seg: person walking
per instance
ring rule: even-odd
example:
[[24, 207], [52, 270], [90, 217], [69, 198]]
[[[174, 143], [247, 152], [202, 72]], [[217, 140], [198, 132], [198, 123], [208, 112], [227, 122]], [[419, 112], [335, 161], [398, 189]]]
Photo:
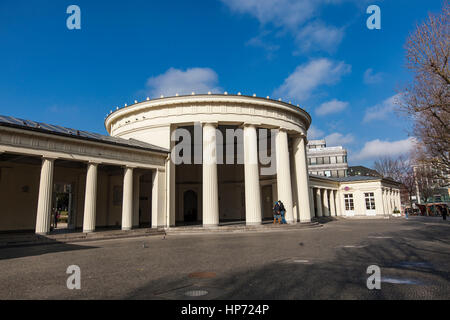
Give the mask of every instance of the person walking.
[[280, 219], [280, 207], [278, 202], [275, 202], [274, 204], [273, 211], [274, 219], [273, 224], [280, 223], [279, 221]]
[[59, 217], [59, 211], [55, 209], [54, 212], [54, 229], [57, 229], [57, 225]]
[[278, 202], [280, 210], [281, 218], [281, 223], [283, 224], [287, 224], [286, 220], [285, 219], [286, 210], [284, 206], [284, 205], [280, 199]]

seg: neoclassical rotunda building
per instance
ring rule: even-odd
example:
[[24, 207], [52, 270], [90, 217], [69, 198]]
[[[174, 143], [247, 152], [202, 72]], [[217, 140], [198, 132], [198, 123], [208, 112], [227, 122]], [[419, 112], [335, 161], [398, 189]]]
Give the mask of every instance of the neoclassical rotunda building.
[[[311, 116], [304, 110], [291, 104], [270, 99], [227, 94], [221, 95], [209, 94], [205, 95], [177, 96], [142, 102], [113, 112], [106, 119], [105, 126], [111, 136], [142, 141], [172, 151], [165, 171], [167, 190], [166, 216], [157, 219], [159, 225], [174, 226], [178, 223], [191, 222], [198, 222], [206, 226], [216, 226], [222, 221], [242, 220], [247, 224], [260, 224], [266, 218], [271, 218], [273, 202], [281, 199], [287, 210], [287, 222], [311, 222], [311, 213], [306, 155], [307, 131], [311, 123]], [[179, 141], [176, 132], [183, 128], [189, 134], [192, 151], [200, 150], [197, 163], [194, 155], [184, 162], [177, 164], [175, 146]], [[261, 152], [270, 157], [267, 165], [273, 170], [259, 165]], [[223, 161], [231, 153], [233, 161]], [[238, 161], [238, 155], [242, 155], [243, 161]]]
[[284, 203], [288, 223], [306, 223], [317, 217], [328, 216], [388, 216], [400, 207], [399, 184], [394, 181], [375, 177], [350, 177], [334, 178], [309, 175], [306, 153], [307, 135], [312, 119], [304, 109], [286, 102], [252, 96], [209, 93], [151, 99], [111, 111], [105, 119], [105, 126], [109, 136], [0, 115], [0, 232], [26, 230], [42, 234], [49, 234], [53, 213], [61, 199], [66, 199], [64, 207], [68, 214], [67, 228], [89, 233], [103, 227], [120, 227], [123, 231], [141, 227], [168, 228], [192, 224], [212, 227], [232, 221], [256, 226], [272, 218], [272, 205], [278, 199]]

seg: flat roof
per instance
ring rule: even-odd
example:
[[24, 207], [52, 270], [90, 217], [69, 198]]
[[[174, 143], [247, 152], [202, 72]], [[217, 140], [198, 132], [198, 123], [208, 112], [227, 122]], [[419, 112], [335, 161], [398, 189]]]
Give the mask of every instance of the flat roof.
[[338, 177], [334, 177], [320, 176], [311, 174], [308, 176], [315, 178], [321, 179], [338, 182], [350, 182], [369, 181], [384, 180], [384, 181], [393, 183], [398, 184], [402, 184], [390, 178], [386, 178], [369, 176], [356, 176]]
[[36, 122], [31, 120], [25, 120], [9, 116], [0, 115], [0, 126], [4, 127], [8, 127], [37, 132], [72, 138], [80, 140], [91, 141], [106, 144], [143, 150], [164, 153], [169, 153], [169, 150], [134, 139], [126, 139], [103, 135], [96, 133], [64, 127], [57, 125], [53, 125], [40, 122]]

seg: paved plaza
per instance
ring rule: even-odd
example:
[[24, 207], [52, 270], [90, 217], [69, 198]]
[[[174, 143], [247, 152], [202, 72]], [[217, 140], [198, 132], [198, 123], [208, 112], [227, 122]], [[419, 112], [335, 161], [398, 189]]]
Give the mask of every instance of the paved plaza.
[[[450, 223], [437, 218], [425, 217], [411, 217], [408, 221], [403, 218], [367, 220], [341, 220], [324, 223], [322, 228], [267, 232], [233, 233], [175, 234], [76, 243], [4, 248], [0, 249], [0, 299], [354, 299], [450, 299]], [[69, 276], [66, 272], [69, 265], [78, 265], [81, 270], [81, 290], [67, 290], [66, 281]], [[378, 265], [381, 270], [381, 290], [368, 290], [366, 283], [369, 276], [366, 272], [369, 265]]]

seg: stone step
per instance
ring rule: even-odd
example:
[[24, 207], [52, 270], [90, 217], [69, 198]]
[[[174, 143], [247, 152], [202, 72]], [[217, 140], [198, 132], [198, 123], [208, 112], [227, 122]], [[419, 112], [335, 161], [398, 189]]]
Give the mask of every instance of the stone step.
[[162, 229], [134, 229], [136, 230], [124, 231], [120, 230], [95, 232], [91, 233], [74, 232], [63, 234], [55, 234], [47, 235], [25, 234], [27, 235], [18, 234], [2, 235], [0, 238], [0, 247], [24, 246], [28, 246], [46, 244], [53, 244], [73, 242], [88, 241], [103, 240], [125, 238], [141, 237], [157, 235], [164, 235], [165, 231]]
[[266, 224], [254, 226], [240, 225], [233, 225], [213, 227], [192, 226], [176, 227], [170, 228], [166, 230], [167, 234], [192, 233], [204, 233], [237, 232], [264, 232], [273, 231], [292, 230], [301, 229], [318, 228], [323, 226], [317, 222], [311, 222], [309, 223], [301, 223], [286, 225], [280, 225]]

